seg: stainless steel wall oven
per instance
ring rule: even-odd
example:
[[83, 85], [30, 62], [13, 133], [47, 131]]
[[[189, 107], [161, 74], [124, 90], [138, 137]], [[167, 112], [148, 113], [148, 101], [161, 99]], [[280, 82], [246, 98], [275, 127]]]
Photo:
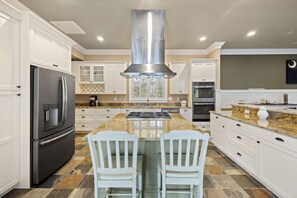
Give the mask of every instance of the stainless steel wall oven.
[[209, 111], [214, 111], [215, 109], [215, 83], [213, 82], [193, 82], [193, 91], [192, 95], [193, 107], [193, 121], [209, 121], [210, 119], [210, 115]]

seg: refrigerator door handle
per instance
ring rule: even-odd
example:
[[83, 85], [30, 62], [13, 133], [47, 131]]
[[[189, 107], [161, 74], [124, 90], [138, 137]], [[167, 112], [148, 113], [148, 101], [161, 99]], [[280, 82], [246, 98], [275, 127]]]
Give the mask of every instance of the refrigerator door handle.
[[65, 80], [63, 75], [62, 78], [62, 121], [64, 125], [65, 121], [65, 109], [66, 99], [65, 88], [66, 90], [65, 84]]
[[68, 88], [67, 81], [66, 77], [64, 77], [65, 91], [65, 102], [64, 111], [65, 109], [64, 116], [64, 122], [65, 122], [67, 118], [68, 104]]
[[68, 132], [56, 137], [49, 140], [44, 141], [40, 142], [41, 147], [42, 146], [50, 143], [60, 139], [68, 135], [73, 132], [74, 132], [74, 129], [73, 129]]

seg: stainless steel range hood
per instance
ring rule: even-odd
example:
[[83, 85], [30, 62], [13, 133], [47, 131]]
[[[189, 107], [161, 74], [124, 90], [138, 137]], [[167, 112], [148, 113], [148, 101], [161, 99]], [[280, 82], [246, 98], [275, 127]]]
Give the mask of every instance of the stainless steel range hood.
[[169, 67], [165, 63], [165, 49], [164, 30], [164, 26], [165, 10], [132, 10], [132, 63], [121, 75], [127, 78], [136, 78], [142, 76], [155, 76], [159, 77], [170, 78], [174, 77], [177, 73], [172, 72]]

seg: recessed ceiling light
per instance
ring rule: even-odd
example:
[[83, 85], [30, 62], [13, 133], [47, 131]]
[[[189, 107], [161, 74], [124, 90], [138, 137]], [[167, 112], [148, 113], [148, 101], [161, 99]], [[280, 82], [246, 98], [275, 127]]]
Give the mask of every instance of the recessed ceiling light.
[[256, 31], [251, 31], [247, 33], [247, 37], [251, 37], [255, 35], [256, 33]]
[[101, 42], [105, 41], [103, 40], [105, 39], [101, 36], [98, 36], [97, 39]]
[[200, 41], [205, 41], [206, 39], [206, 37], [204, 36], [200, 38]]

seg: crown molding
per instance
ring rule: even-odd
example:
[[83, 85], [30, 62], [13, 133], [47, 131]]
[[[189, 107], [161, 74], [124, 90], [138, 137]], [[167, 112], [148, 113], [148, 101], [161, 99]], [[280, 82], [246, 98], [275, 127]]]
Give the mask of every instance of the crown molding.
[[215, 42], [206, 49], [207, 53], [208, 54], [209, 54], [215, 50], [217, 49], [221, 49], [222, 47], [225, 43], [226, 42], [221, 41], [219, 42]]
[[165, 50], [165, 55], [207, 55], [207, 51], [204, 49], [169, 49]]
[[222, 49], [221, 51], [221, 55], [276, 55], [293, 54], [297, 54], [297, 48], [264, 48], [260, 49]]
[[[216, 49], [221, 49], [225, 42], [216, 42], [214, 43], [206, 49], [166, 49], [165, 51], [165, 55], [207, 55]], [[72, 46], [72, 47], [80, 52], [85, 55], [131, 55], [131, 50], [129, 49], [86, 49], [82, 46], [77, 43], [76, 44]]]

